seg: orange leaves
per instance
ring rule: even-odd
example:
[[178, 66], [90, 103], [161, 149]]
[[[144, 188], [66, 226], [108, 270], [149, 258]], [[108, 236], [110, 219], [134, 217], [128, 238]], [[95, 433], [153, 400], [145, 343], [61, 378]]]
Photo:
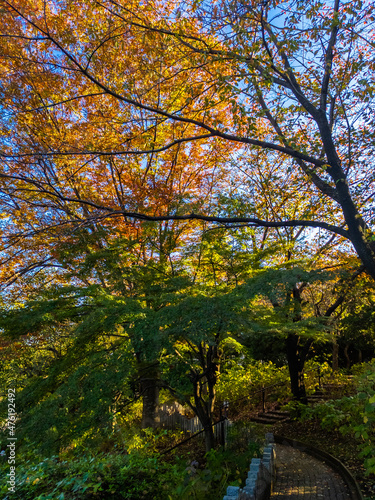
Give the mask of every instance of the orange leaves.
[[1, 166], [4, 211], [9, 218], [8, 239], [19, 228], [21, 233], [29, 232], [35, 255], [39, 249], [39, 234], [48, 234], [44, 251], [68, 239], [72, 227], [96, 229], [100, 225], [128, 235], [140, 224], [129, 224], [129, 216], [169, 216], [198, 212], [204, 215], [214, 213], [218, 193], [231, 190], [233, 181], [240, 190], [257, 195], [256, 211], [266, 221], [297, 217], [326, 219], [342, 235], [343, 213], [331, 206], [338, 201], [335, 180], [331, 178], [333, 158], [354, 186], [353, 199], [361, 207], [367, 196], [356, 181], [374, 182], [364, 159], [373, 157], [370, 127], [364, 125], [372, 99], [371, 30], [362, 20], [373, 15], [373, 6], [362, 5], [363, 16], [354, 15], [348, 1], [335, 13], [332, 4], [311, 2], [274, 2], [272, 9], [258, 3], [196, 2], [103, 0], [99, 3], [80, 0], [37, 2], [11, 0], [2, 25], [0, 72], [4, 118], [2, 123]]
[[[152, 21], [158, 26], [166, 23], [157, 13], [171, 11], [174, 5], [127, 3], [121, 13], [113, 3], [107, 1], [104, 7], [80, 1], [66, 2], [49, 2], [45, 11], [43, 2], [24, 2], [22, 13], [16, 1], [2, 27], [9, 37], [0, 39], [4, 48], [2, 61], [3, 69], [4, 103], [9, 119], [3, 122], [2, 153], [16, 156], [3, 158], [2, 171], [6, 224], [3, 249], [7, 264], [4, 273], [4, 280], [11, 280], [25, 270], [32, 270], [31, 262], [42, 261], [39, 268], [43, 268], [43, 259], [50, 259], [58, 266], [60, 244], [69, 243], [74, 228], [90, 227], [93, 232], [101, 225], [112, 229], [113, 233], [134, 236], [139, 229], [121, 216], [120, 211], [143, 211], [151, 215], [183, 211], [202, 207], [212, 188], [217, 160], [206, 159], [206, 154], [219, 147], [209, 145], [203, 150], [198, 142], [185, 147], [184, 137], [198, 134], [200, 129], [188, 124], [175, 124], [144, 109], [138, 109], [117, 96], [176, 113], [185, 112], [197, 116], [197, 103], [206, 92], [206, 78], [187, 46], [181, 51], [172, 35], [172, 43], [166, 43], [169, 34], [147, 30]], [[186, 75], [191, 68], [199, 83], [187, 82]]]

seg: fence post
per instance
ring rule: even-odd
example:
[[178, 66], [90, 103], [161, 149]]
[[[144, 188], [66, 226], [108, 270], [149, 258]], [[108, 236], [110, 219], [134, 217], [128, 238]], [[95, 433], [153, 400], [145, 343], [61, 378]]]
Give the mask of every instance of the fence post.
[[262, 411], [264, 414], [266, 410], [265, 403], [265, 388], [263, 385], [262, 390]]
[[228, 415], [229, 401], [225, 399], [222, 405], [223, 412], [223, 416], [222, 417], [222, 412], [220, 407], [220, 418], [222, 419], [220, 425], [220, 439], [223, 449], [225, 449], [226, 443], [226, 422], [228, 419]]
[[227, 413], [229, 406], [229, 402], [228, 400], [224, 400], [223, 404], [224, 414], [224, 418], [227, 419], [228, 417]]
[[221, 442], [221, 444], [223, 448], [224, 451], [225, 447], [225, 419], [223, 419], [220, 424]]

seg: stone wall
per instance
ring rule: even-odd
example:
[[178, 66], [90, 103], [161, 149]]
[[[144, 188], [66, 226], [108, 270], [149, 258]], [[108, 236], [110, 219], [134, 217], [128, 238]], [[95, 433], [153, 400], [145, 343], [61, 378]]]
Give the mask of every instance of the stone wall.
[[266, 445], [265, 445], [262, 458], [253, 458], [251, 462], [245, 487], [242, 489], [238, 487], [230, 486], [227, 489], [227, 493], [222, 500], [268, 500], [271, 494], [275, 477], [275, 464], [276, 456], [274, 439], [272, 433], [267, 433], [266, 436]]

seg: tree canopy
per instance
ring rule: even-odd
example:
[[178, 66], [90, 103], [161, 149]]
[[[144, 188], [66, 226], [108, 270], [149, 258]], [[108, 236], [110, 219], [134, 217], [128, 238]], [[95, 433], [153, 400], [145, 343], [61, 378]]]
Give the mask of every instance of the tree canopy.
[[[227, 225], [276, 228], [318, 228], [337, 240], [350, 242], [368, 273], [375, 278], [372, 213], [373, 187], [373, 38], [374, 6], [369, 1], [249, 2], [127, 2], [108, 0], [101, 2], [21, 2], [2, 0], [3, 20], [1, 43], [1, 99], [3, 115], [1, 148], [4, 251], [15, 272], [53, 264], [52, 246], [74, 228], [96, 223], [128, 229], [137, 225], [137, 220], [170, 221], [198, 220]], [[231, 214], [220, 203], [218, 193], [236, 193], [248, 201]], [[260, 210], [268, 196], [279, 201], [267, 210]], [[276, 165], [268, 179], [262, 179], [265, 165]]]

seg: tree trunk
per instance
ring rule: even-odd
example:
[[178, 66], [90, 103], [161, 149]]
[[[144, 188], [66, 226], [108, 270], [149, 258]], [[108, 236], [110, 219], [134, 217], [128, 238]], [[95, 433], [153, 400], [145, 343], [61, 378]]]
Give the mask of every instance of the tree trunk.
[[331, 177], [335, 183], [339, 203], [342, 209], [343, 213], [348, 229], [349, 238], [359, 257], [370, 275], [375, 279], [375, 251], [374, 246], [369, 237], [372, 233], [370, 229], [360, 215], [351, 195], [345, 173], [342, 168], [341, 161], [337, 152], [334, 142], [331, 129], [324, 111], [320, 109], [315, 113], [315, 119], [320, 131], [328, 163], [327, 172]]
[[333, 340], [332, 359], [332, 370], [335, 371], [333, 372], [338, 371], [339, 366], [339, 346], [336, 340], [336, 339]]
[[207, 408], [204, 407], [205, 405], [198, 404], [195, 408], [195, 412], [199, 419], [199, 420], [203, 427], [205, 440], [205, 448], [207, 452], [215, 447], [215, 441], [211, 415], [210, 412], [207, 412]]
[[213, 429], [212, 425], [211, 425], [208, 427], [204, 428], [205, 443], [205, 447], [206, 451], [207, 452], [214, 448], [215, 446], [215, 441]]
[[213, 413], [216, 396], [216, 391], [215, 387], [217, 380], [217, 374], [219, 370], [219, 356], [217, 346], [204, 346], [202, 343], [199, 347], [200, 360], [204, 375], [200, 372], [195, 372], [192, 378], [194, 393], [194, 404], [189, 403], [194, 412], [198, 417], [204, 429], [206, 452], [214, 448], [215, 444], [214, 434], [212, 424]]
[[349, 349], [349, 345], [346, 345], [344, 349], [344, 355], [346, 359], [346, 367], [348, 370], [351, 366], [351, 361], [348, 353]]
[[305, 355], [301, 360], [298, 350], [298, 344], [299, 340], [298, 336], [294, 334], [291, 334], [287, 337], [286, 344], [287, 357], [289, 373], [290, 377], [291, 389], [294, 399], [303, 403], [307, 404], [306, 390], [305, 388], [303, 372], [304, 363], [304, 359]]
[[141, 392], [143, 397], [142, 420], [141, 426], [144, 428], [150, 427], [154, 428], [158, 427], [160, 422], [158, 414], [159, 400], [159, 371], [157, 363], [153, 363], [146, 366], [142, 366], [140, 379], [141, 385]]

